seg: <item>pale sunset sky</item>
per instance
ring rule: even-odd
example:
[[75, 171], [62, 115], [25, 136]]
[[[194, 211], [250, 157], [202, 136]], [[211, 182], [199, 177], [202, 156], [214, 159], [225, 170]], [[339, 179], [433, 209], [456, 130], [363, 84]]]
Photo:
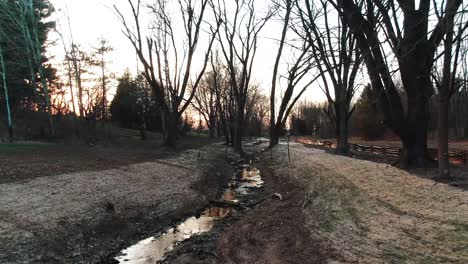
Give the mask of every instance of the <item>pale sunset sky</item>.
[[[86, 49], [96, 46], [100, 37], [107, 39], [114, 50], [109, 56], [110, 68], [118, 77], [128, 68], [132, 73], [136, 73], [137, 65], [137, 60], [133, 48], [128, 40], [121, 32], [122, 26], [114, 11], [113, 5], [116, 5], [122, 13], [130, 15], [128, 0], [50, 0], [56, 10], [53, 20], [57, 21], [57, 29], [65, 36], [65, 40], [69, 43], [71, 42], [68, 27], [67, 15], [70, 19], [74, 42]], [[262, 32], [259, 41], [257, 54], [254, 67], [253, 76], [255, 81], [258, 82], [263, 89], [265, 94], [269, 94], [269, 88], [271, 84], [272, 70], [277, 50], [277, 46], [274, 40], [280, 38], [281, 32], [281, 24], [276, 21], [270, 21]], [[56, 41], [56, 45], [48, 51], [55, 57], [54, 61], [59, 64], [64, 58], [64, 53], [62, 44], [56, 33], [51, 33], [49, 37], [51, 41]], [[305, 100], [310, 101], [322, 101], [326, 99], [323, 93], [317, 85], [312, 85], [303, 97], [301, 101]], [[203, 46], [199, 45], [198, 53], [204, 53]], [[115, 93], [115, 88], [108, 94], [111, 96]], [[285, 59], [291, 55], [285, 52]], [[264, 1], [265, 6], [270, 1]], [[148, 11], [143, 7], [142, 12]], [[175, 16], [180, 13], [174, 12]], [[257, 2], [263, 4], [261, 0]], [[152, 18], [148, 17], [148, 21]], [[285, 73], [284, 68], [282, 73]]]

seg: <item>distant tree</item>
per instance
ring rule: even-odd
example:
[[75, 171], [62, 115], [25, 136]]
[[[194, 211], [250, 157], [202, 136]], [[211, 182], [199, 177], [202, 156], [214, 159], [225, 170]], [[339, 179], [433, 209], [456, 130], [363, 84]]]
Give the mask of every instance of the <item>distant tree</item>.
[[215, 72], [207, 72], [202, 79], [196, 92], [195, 91], [194, 100], [192, 104], [196, 111], [200, 113], [204, 120], [209, 130], [209, 134], [212, 139], [215, 135], [218, 111], [218, 107], [216, 103], [217, 99], [216, 98], [217, 95], [215, 90], [216, 86], [215, 82], [217, 77]]
[[68, 80], [68, 84], [70, 93], [72, 109], [74, 114], [75, 114], [75, 118], [78, 112], [76, 110], [75, 95], [73, 83], [73, 68], [71, 58], [69, 54], [70, 54], [69, 47], [65, 40], [63, 33], [56, 29], [56, 32], [59, 36], [62, 43], [62, 46], [64, 50], [65, 54], [65, 62], [64, 64], [66, 68]]
[[383, 136], [385, 132], [385, 128], [383, 122], [384, 118], [382, 113], [379, 107], [379, 95], [372, 89], [370, 85], [366, 85], [362, 91], [362, 92], [354, 107], [355, 107], [355, 111], [352, 118], [351, 122], [356, 134], [366, 139], [375, 139], [379, 138]]
[[329, 119], [323, 109], [328, 108], [328, 103], [302, 103], [304, 104], [297, 105], [291, 116], [290, 122], [290, 126], [292, 131], [295, 135], [305, 135], [324, 138], [329, 138], [333, 136], [334, 132], [334, 125]]
[[73, 69], [74, 80], [78, 91], [78, 97], [77, 95], [78, 103], [78, 108], [80, 117], [83, 118], [85, 117], [85, 108], [84, 101], [85, 89], [83, 86], [83, 75], [88, 72], [88, 68], [90, 60], [89, 54], [79, 45], [72, 42], [70, 51], [66, 56], [66, 60], [71, 62]]
[[[43, 22], [52, 14], [54, 10], [51, 4], [45, 0], [31, 1], [33, 0], [20, 0], [16, 1], [0, 1], [0, 26], [8, 36], [9, 41], [5, 42], [3, 48], [5, 53], [4, 60], [7, 71], [6, 75], [11, 87], [10, 101], [15, 104], [25, 104], [29, 110], [45, 109], [48, 114], [49, 127], [52, 137], [55, 133], [52, 118], [52, 110], [50, 96], [49, 82], [55, 80], [55, 70], [49, 65], [47, 65], [47, 58], [45, 55], [47, 34], [54, 26], [54, 22]], [[35, 104], [29, 98], [35, 97]], [[28, 79], [28, 83], [24, 82]]]
[[[322, 0], [310, 2], [306, 0], [303, 6], [297, 1], [296, 1], [304, 35], [312, 48], [312, 53], [314, 58], [322, 80], [323, 89], [328, 101], [329, 108], [325, 109], [329, 117], [335, 124], [337, 144], [336, 151], [339, 154], [346, 154], [349, 150], [348, 138], [349, 134], [349, 120], [353, 112], [352, 101], [357, 88], [356, 77], [360, 69], [361, 63], [361, 57], [355, 36], [350, 29], [348, 23], [343, 17], [339, 17], [337, 11], [332, 7], [328, 1]], [[338, 19], [334, 19], [333, 16], [338, 16]]]
[[254, 84], [250, 90], [247, 98], [245, 120], [246, 118], [246, 128], [248, 128], [249, 136], [253, 136], [258, 137], [262, 136], [264, 130], [267, 123], [266, 118], [270, 110], [270, 103], [268, 97], [262, 93], [262, 90], [259, 85]]
[[157, 104], [152, 95], [151, 88], [145, 81], [144, 77], [140, 76], [133, 78], [127, 71], [123, 76], [119, 78], [116, 93], [110, 105], [111, 120], [126, 128], [139, 129], [142, 131], [142, 136], [144, 139], [144, 130], [160, 131], [161, 116], [155, 114], [161, 112], [156, 108], [158, 108]]
[[102, 89], [101, 108], [101, 112], [102, 112], [100, 116], [102, 120], [107, 120], [107, 86], [109, 78], [109, 75], [107, 71], [107, 66], [108, 62], [106, 57], [109, 53], [113, 51], [113, 48], [105, 38], [101, 37], [98, 42], [98, 46], [94, 47], [94, 51], [92, 53], [92, 57], [91, 64], [98, 67], [100, 71], [100, 78]]
[[267, 22], [273, 15], [272, 10], [268, 10], [264, 16], [260, 17], [256, 8], [256, 0], [240, 0], [233, 3], [232, 10], [229, 8], [226, 0], [210, 0], [211, 5], [218, 25], [221, 25], [221, 29], [216, 34], [223, 55], [224, 63], [227, 67], [227, 71], [229, 78], [230, 89], [234, 100], [235, 114], [233, 145], [236, 152], [243, 153], [242, 144], [242, 140], [244, 132], [245, 110], [249, 89], [251, 86], [253, 63], [256, 56], [259, 34]]
[[218, 135], [224, 134], [226, 145], [232, 145], [233, 135], [233, 126], [235, 113], [234, 108], [234, 100], [232, 90], [230, 86], [229, 74], [226, 72], [226, 68], [221, 62], [218, 52], [211, 55], [210, 63], [213, 75], [213, 87], [215, 94], [215, 101], [217, 113], [217, 125]]
[[116, 93], [111, 103], [110, 110], [111, 116], [113, 121], [120, 123], [121, 126], [127, 128], [135, 128], [135, 126], [139, 125], [140, 116], [140, 112], [138, 108], [139, 95], [138, 90], [139, 89], [138, 85], [127, 71], [122, 77], [118, 79], [118, 84], [117, 88]]
[[[183, 33], [176, 34], [175, 25], [169, 15], [167, 0], [159, 0], [147, 6], [153, 16], [154, 25], [151, 35], [144, 37], [141, 27], [141, 0], [127, 0], [131, 9], [132, 25], [129, 25], [125, 15], [114, 6], [124, 28], [123, 32], [133, 46], [143, 67], [143, 75], [152, 88], [153, 92], [163, 113], [163, 130], [166, 145], [171, 146], [175, 145], [179, 135], [178, 131], [182, 115], [191, 103], [209, 61], [209, 57], [215, 38], [214, 36], [219, 29], [220, 23], [208, 29], [203, 29], [206, 19], [208, 0], [194, 1], [177, 1], [180, 18], [184, 21], [179, 31]], [[208, 32], [208, 41], [206, 49], [201, 52], [201, 69], [197, 74], [192, 73], [195, 62], [194, 58], [200, 49], [200, 39], [204, 32]], [[187, 93], [190, 85], [192, 87], [191, 92]]]
[[[291, 0], [282, 0], [280, 1], [275, 1], [279, 13], [283, 15], [282, 19], [283, 27], [281, 37], [279, 43], [274, 66], [273, 73], [270, 97], [270, 147], [278, 144], [280, 135], [294, 106], [306, 90], [320, 75], [313, 78], [309, 76], [311, 71], [314, 67], [313, 58], [311, 55], [312, 46], [310, 41], [303, 37], [303, 32], [291, 26], [295, 24], [291, 17], [294, 12], [295, 1]], [[287, 83], [285, 91], [281, 96], [281, 102], [278, 111], [276, 109], [277, 91], [276, 87], [279, 81], [278, 74], [284, 47], [287, 43], [288, 31], [294, 31], [296, 34], [289, 45], [291, 46], [298, 45], [293, 49], [297, 54], [286, 62], [289, 68], [286, 75]], [[295, 89], [300, 85], [300, 89]]]

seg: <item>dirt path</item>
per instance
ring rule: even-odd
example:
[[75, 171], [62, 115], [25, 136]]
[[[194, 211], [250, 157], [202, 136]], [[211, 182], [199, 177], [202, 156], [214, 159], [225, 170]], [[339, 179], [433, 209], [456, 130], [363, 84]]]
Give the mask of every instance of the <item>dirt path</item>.
[[206, 206], [209, 200], [218, 196], [230, 173], [228, 164], [224, 161], [224, 150], [218, 143], [204, 148], [200, 151], [188, 150], [172, 158], [125, 166], [108, 170], [81, 172], [32, 179], [28, 181], [0, 184], [0, 263], [94, 263], [107, 260], [121, 249], [144, 237], [149, 233], [156, 233], [173, 222]]

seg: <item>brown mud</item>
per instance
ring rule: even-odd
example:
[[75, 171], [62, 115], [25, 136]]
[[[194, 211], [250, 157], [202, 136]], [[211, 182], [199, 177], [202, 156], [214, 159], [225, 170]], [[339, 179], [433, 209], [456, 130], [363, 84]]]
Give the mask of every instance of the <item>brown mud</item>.
[[[304, 188], [299, 185], [288, 177], [277, 176], [269, 167], [269, 161], [261, 161], [254, 165], [262, 172], [262, 178], [265, 182], [264, 188], [256, 191], [246, 197], [244, 202], [246, 210], [236, 210], [228, 217], [217, 222], [214, 229], [210, 232], [193, 238], [184, 242], [168, 255], [163, 263], [176, 263], [180, 264], [197, 263], [276, 263], [324, 263], [327, 258], [327, 253], [320, 240], [315, 240], [305, 225], [305, 218], [302, 212], [302, 204], [305, 192]], [[267, 153], [263, 155], [264, 160], [270, 155]]]

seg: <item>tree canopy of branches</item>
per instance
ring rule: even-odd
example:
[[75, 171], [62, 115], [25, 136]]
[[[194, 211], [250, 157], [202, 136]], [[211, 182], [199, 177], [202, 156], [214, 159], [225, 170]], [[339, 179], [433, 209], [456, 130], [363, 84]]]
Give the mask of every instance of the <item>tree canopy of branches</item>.
[[216, 89], [218, 88], [217, 83], [218, 73], [211, 71], [212, 72], [207, 72], [200, 83], [199, 87], [195, 93], [193, 105], [195, 109], [203, 118], [209, 130], [210, 137], [212, 138], [215, 136], [216, 128], [218, 121], [218, 113], [219, 111], [217, 101], [218, 101]]
[[[296, 103], [306, 90], [318, 77], [308, 80], [307, 78], [311, 70], [313, 69], [312, 56], [310, 55], [312, 46], [311, 43], [304, 38], [301, 38], [303, 32], [298, 32], [296, 28], [291, 29], [293, 9], [296, 6], [294, 0], [283, 0], [276, 3], [278, 7], [278, 12], [283, 11], [284, 15], [282, 19], [283, 27], [273, 71], [270, 99], [270, 147], [278, 144], [280, 135], [283, 128], [284, 128], [291, 111]], [[281, 98], [281, 103], [277, 114], [275, 105], [276, 101], [278, 78], [279, 65], [281, 61], [283, 50], [287, 40], [288, 31], [294, 31], [298, 36], [294, 37], [300, 40], [290, 44], [293, 48], [293, 52], [297, 53], [295, 57], [286, 63], [288, 66], [288, 71], [286, 75], [287, 83], [285, 91]], [[301, 89], [297, 92], [296, 86], [302, 85]], [[298, 47], [293, 46], [297, 43]], [[307, 80], [302, 82], [305, 78]]]
[[236, 152], [243, 153], [242, 147], [243, 127], [245, 119], [245, 110], [249, 88], [251, 87], [252, 71], [256, 54], [259, 34], [273, 14], [270, 9], [263, 17], [258, 17], [255, 0], [238, 0], [234, 1], [216, 0], [209, 0], [214, 11], [216, 21], [220, 22], [221, 28], [217, 33], [218, 41], [223, 55], [230, 81], [230, 86], [234, 100], [235, 112], [233, 143]]
[[[468, 27], [468, 21], [466, 13], [468, 10], [467, 6], [462, 6], [462, 11], [458, 16], [455, 8], [451, 8], [452, 2], [447, 0], [445, 8], [449, 12], [445, 15], [444, 24], [446, 35], [443, 41], [442, 56], [443, 54], [442, 73], [441, 78], [437, 78], [438, 74], [438, 63], [436, 62], [434, 68], [434, 80], [436, 84], [438, 95], [438, 152], [439, 174], [441, 178], [449, 178], [448, 142], [449, 134], [449, 109], [450, 99], [457, 90], [462, 87], [462, 80], [457, 79], [458, 67], [464, 57], [462, 46], [463, 41], [467, 38], [465, 32]], [[436, 6], [435, 10], [438, 18], [442, 19], [441, 14], [444, 10], [438, 10]]]
[[[154, 4], [146, 6], [153, 16], [154, 24], [151, 35], [145, 37], [141, 24], [141, 0], [128, 0], [132, 13], [133, 27], [128, 21], [124, 14], [114, 7], [124, 28], [123, 32], [133, 46], [138, 57], [143, 67], [143, 75], [152, 88], [154, 94], [163, 112], [163, 130], [166, 145], [174, 146], [178, 137], [178, 126], [182, 115], [190, 104], [205, 71], [209, 60], [209, 55], [214, 42], [216, 33], [220, 27], [220, 23], [210, 28], [209, 39], [204, 54], [200, 71], [196, 75], [194, 79], [192, 74], [197, 47], [201, 46], [200, 40], [203, 30], [203, 26], [209, 0], [196, 1], [188, 0], [178, 0], [180, 15], [183, 21], [182, 34], [177, 34], [173, 21], [168, 14], [168, 2], [164, 0], [158, 0]], [[192, 90], [187, 96], [189, 85], [192, 81]], [[183, 36], [182, 41], [176, 41], [177, 36]], [[180, 47], [177, 43], [183, 43], [185, 47]]]
[[[401, 140], [403, 147], [398, 165], [405, 167], [412, 165], [423, 166], [429, 162], [427, 147], [427, 132], [429, 116], [428, 105], [429, 98], [433, 95], [433, 86], [430, 78], [437, 48], [448, 31], [445, 23], [448, 15], [459, 9], [463, 0], [447, 0], [447, 4], [434, 27], [430, 29], [431, 5], [431, 0], [421, 0], [418, 7], [414, 1], [399, 0], [380, 1], [376, 0], [354, 1], [336, 0], [330, 2], [335, 6], [354, 34], [363, 57], [372, 86], [380, 95], [380, 105], [384, 114], [386, 123]], [[387, 47], [398, 63], [398, 71], [402, 81], [408, 104], [404, 107], [399, 93], [392, 78], [391, 61], [385, 53]]]
[[328, 101], [329, 109], [325, 109], [329, 118], [335, 125], [337, 141], [337, 146], [336, 151], [340, 154], [346, 154], [349, 148], [348, 144], [349, 124], [349, 120], [353, 111], [351, 103], [356, 90], [356, 77], [359, 71], [361, 63], [361, 56], [357, 46], [357, 42], [355, 36], [350, 30], [347, 21], [343, 18], [338, 16], [338, 20], [332, 18], [337, 15], [332, 6], [326, 1], [312, 1], [312, 3], [306, 0], [304, 5], [300, 5], [298, 0], [296, 3], [299, 15], [301, 20], [302, 28], [306, 40], [312, 48], [312, 53], [317, 65], [322, 81], [323, 89]]

